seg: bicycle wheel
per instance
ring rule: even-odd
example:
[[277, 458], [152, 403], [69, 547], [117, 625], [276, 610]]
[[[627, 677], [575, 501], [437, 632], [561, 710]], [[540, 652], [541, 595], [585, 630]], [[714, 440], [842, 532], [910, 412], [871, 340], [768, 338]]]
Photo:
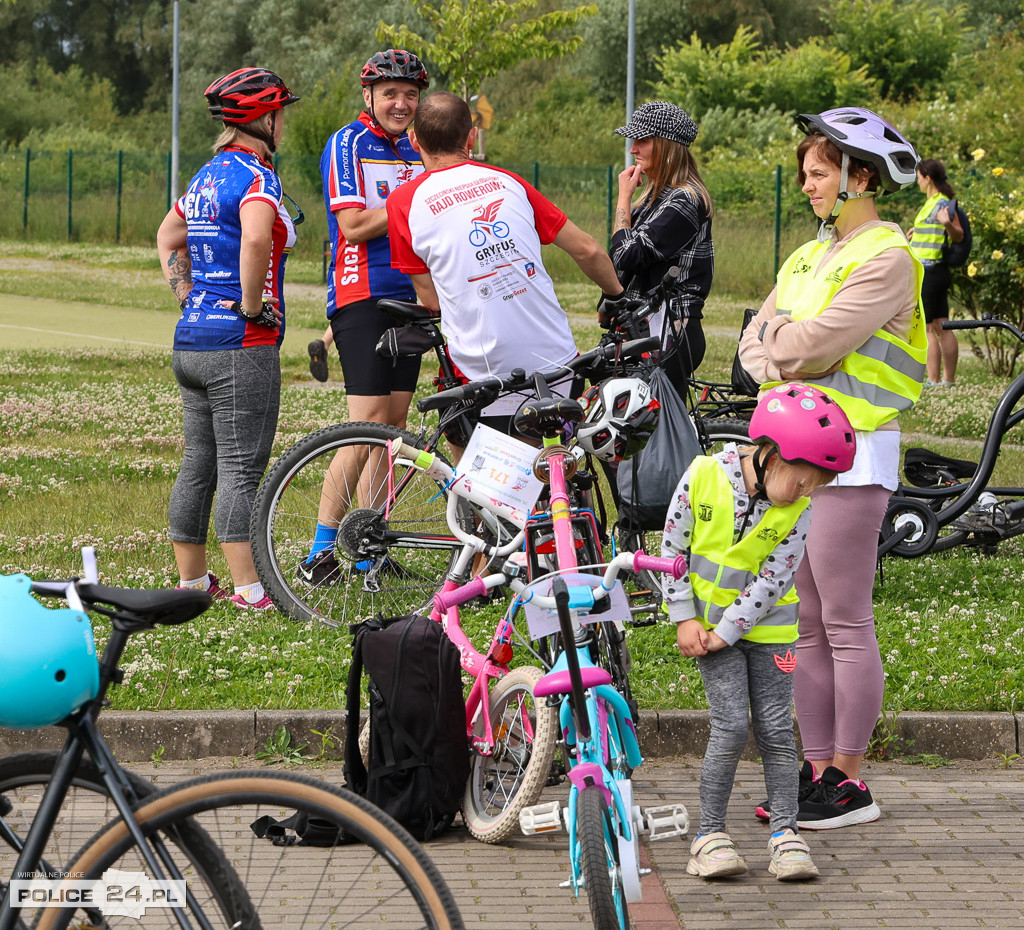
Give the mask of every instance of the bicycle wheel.
[[[706, 420], [703, 426], [706, 436], [705, 454], [712, 455], [720, 451], [728, 443], [745, 444], [749, 443], [748, 422], [737, 419]], [[632, 598], [632, 606], [641, 607], [646, 604], [652, 612], [659, 612], [663, 602], [664, 576], [660, 573], [641, 570], [637, 575], [637, 581]], [[662, 529], [654, 530], [627, 532], [621, 537], [620, 548], [626, 551], [641, 549], [647, 554], [657, 556], [661, 554]]]
[[[491, 692], [489, 701], [491, 724], [495, 739], [494, 751], [489, 757], [474, 751], [464, 801], [464, 816], [468, 828], [474, 837], [488, 843], [501, 843], [519, 829], [519, 815], [522, 809], [537, 802], [551, 772], [557, 731], [557, 709], [542, 702], [535, 702], [533, 689], [543, 672], [537, 667], [522, 667], [512, 671], [497, 683]], [[483, 720], [478, 720], [475, 729], [477, 737], [484, 734]]]
[[[84, 758], [77, 768], [44, 851], [44, 860], [50, 867], [65, 870], [79, 848], [105, 824], [119, 816], [98, 769], [92, 761]], [[4, 821], [20, 838], [27, 835], [59, 755], [55, 752], [31, 752], [0, 759], [0, 792], [12, 806], [4, 816]], [[198, 826], [191, 825], [181, 830], [176, 841], [184, 850], [183, 857], [193, 862], [197, 874], [217, 875], [216, 898], [223, 903], [229, 897], [244, 898], [244, 887], [225, 861], [220, 850]], [[129, 771], [121, 769], [139, 802], [155, 794], [157, 789], [152, 783]], [[8, 876], [13, 872], [18, 853], [4, 845], [0, 850], [0, 866]], [[98, 907], [78, 912], [84, 926], [107, 926]], [[26, 924], [33, 925], [45, 913], [42, 909], [22, 908], [20, 914]]]
[[[91, 761], [83, 759], [77, 769], [44, 854], [51, 866], [62, 867], [89, 836], [118, 813], [98, 770]], [[25, 837], [32, 823], [58, 757], [57, 752], [27, 752], [0, 759], [0, 792], [11, 805], [11, 810], [3, 815], [5, 823], [19, 836]], [[156, 788], [151, 783], [134, 774], [126, 772], [130, 785], [140, 798], [153, 793]], [[7, 876], [12, 872], [18, 854], [6, 846], [0, 845], [0, 867]]]
[[[194, 824], [204, 830], [222, 851], [230, 869], [240, 877], [246, 894], [232, 897], [226, 906], [214, 896], [218, 876], [196, 876], [193, 864], [185, 859], [178, 863], [192, 894], [188, 917], [204, 916], [213, 927], [263, 928], [360, 927], [386, 922], [389, 928], [461, 930], [463, 924], [452, 894], [436, 867], [419, 844], [391, 818], [360, 797], [302, 774], [243, 771], [201, 776], [147, 798], [135, 813], [144, 835], [173, 840], [182, 829]], [[145, 864], [123, 821], [114, 821], [92, 838], [68, 869], [96, 880], [109, 869], [146, 873]], [[299, 813], [318, 820], [326, 830], [339, 830], [351, 842], [330, 846], [277, 845], [268, 838], [256, 836], [270, 818], [276, 823]], [[174, 908], [148, 907], [145, 914], [146, 926], [177, 926]], [[67, 926], [71, 912], [47, 909], [39, 925], [44, 930]], [[134, 920], [107, 915], [109, 927], [134, 926]]]
[[628, 910], [622, 885], [617, 840], [608, 806], [601, 787], [589, 786], [578, 792], [576, 807], [577, 842], [585, 889], [595, 930], [629, 930]]
[[[383, 424], [357, 422], [334, 425], [307, 436], [284, 453], [262, 482], [254, 506], [251, 525], [253, 557], [261, 582], [277, 608], [292, 619], [342, 626], [374, 615], [401, 616], [426, 606], [440, 587], [461, 545], [448, 528], [445, 513], [448, 500], [443, 487], [405, 457], [388, 462], [387, 443], [396, 437], [421, 449], [424, 445], [411, 434]], [[336, 547], [313, 566], [305, 565], [321, 511], [331, 511], [333, 523], [340, 521]]]

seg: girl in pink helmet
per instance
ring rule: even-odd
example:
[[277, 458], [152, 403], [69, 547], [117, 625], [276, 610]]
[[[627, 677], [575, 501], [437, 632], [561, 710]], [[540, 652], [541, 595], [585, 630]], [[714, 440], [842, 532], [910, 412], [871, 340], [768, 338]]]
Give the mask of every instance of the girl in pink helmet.
[[662, 556], [685, 555], [690, 573], [667, 583], [665, 597], [670, 620], [677, 624], [677, 645], [683, 656], [696, 658], [710, 708], [711, 732], [701, 772], [700, 831], [691, 846], [688, 873], [710, 879], [740, 874], [748, 869], [726, 830], [726, 814], [738, 762], [747, 740], [749, 718], [762, 759], [772, 828], [769, 869], [780, 881], [811, 879], [819, 874], [798, 828], [797, 756], [792, 723], [794, 644], [797, 638], [797, 596], [792, 584], [810, 524], [809, 494], [852, 466], [856, 447], [854, 431], [839, 405], [818, 389], [794, 382], [767, 392], [750, 419], [751, 448], [731, 444], [713, 457], [697, 456], [678, 484], [663, 535]]
[[[805, 136], [797, 150], [798, 180], [820, 225], [817, 237], [798, 248], [779, 269], [776, 286], [740, 338], [739, 361], [763, 388], [792, 380], [813, 383], [840, 404], [857, 433], [857, 456], [853, 467], [832, 486], [816, 491], [806, 556], [795, 577], [800, 599], [798, 662], [795, 674], [795, 705], [805, 760], [800, 776], [800, 826], [805, 829], [828, 829], [871, 822], [879, 817], [879, 808], [860, 776], [861, 765], [882, 706], [884, 674], [874, 626], [872, 599], [878, 535], [891, 492], [899, 486], [900, 433], [897, 418], [919, 398], [924, 377], [927, 346], [921, 300], [923, 269], [898, 225], [882, 222], [875, 205], [878, 197], [914, 183], [919, 158], [913, 146], [880, 116], [865, 108], [847, 107], [797, 117]], [[763, 804], [757, 815], [769, 816]]]

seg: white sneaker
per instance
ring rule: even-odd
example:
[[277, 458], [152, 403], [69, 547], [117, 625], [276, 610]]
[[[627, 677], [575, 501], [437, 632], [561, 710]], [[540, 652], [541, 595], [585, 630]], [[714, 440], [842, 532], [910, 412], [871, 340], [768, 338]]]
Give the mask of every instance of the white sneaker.
[[791, 881], [811, 879], [819, 876], [819, 871], [811, 859], [809, 848], [804, 840], [792, 830], [788, 828], [771, 836], [768, 845], [771, 856], [769, 871], [780, 881]]
[[691, 856], [686, 869], [687, 873], [705, 878], [718, 878], [742, 874], [747, 871], [746, 862], [738, 853], [732, 840], [725, 831], [696, 836], [690, 847]]

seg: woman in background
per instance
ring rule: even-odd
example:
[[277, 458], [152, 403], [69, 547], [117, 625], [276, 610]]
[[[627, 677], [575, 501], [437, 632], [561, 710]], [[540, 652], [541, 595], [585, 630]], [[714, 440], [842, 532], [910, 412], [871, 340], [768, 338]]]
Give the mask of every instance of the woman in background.
[[[661, 364], [680, 395], [686, 395], [686, 381], [704, 358], [706, 345], [701, 323], [703, 306], [711, 288], [714, 271], [714, 249], [711, 230], [712, 202], [690, 149], [699, 128], [685, 111], [667, 102], [655, 101], [638, 106], [627, 124], [614, 132], [634, 140], [630, 150], [636, 163], [620, 173], [610, 255], [628, 298], [640, 298], [660, 283], [669, 268], [676, 265], [681, 271], [664, 304], [668, 320]], [[662, 312], [651, 317], [651, 334], [657, 334], [666, 323]], [[632, 199], [642, 184], [642, 197], [634, 204]]]

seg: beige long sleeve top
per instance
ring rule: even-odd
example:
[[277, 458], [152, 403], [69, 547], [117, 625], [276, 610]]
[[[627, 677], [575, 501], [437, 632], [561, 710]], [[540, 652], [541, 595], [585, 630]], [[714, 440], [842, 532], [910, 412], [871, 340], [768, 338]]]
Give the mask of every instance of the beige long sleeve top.
[[[759, 383], [798, 379], [811, 381], [834, 371], [846, 356], [865, 342], [874, 333], [882, 329], [907, 341], [918, 298], [912, 257], [907, 250], [890, 247], [852, 271], [824, 311], [812, 319], [797, 321], [776, 312], [776, 289], [772, 290], [755, 317], [745, 329], [738, 346], [741, 363]], [[873, 219], [855, 228], [839, 239], [836, 234], [816, 272], [819, 277], [841, 262], [844, 246], [860, 233], [879, 226], [886, 226], [902, 234], [898, 226]], [[898, 429], [898, 417], [883, 425], [880, 429]]]

